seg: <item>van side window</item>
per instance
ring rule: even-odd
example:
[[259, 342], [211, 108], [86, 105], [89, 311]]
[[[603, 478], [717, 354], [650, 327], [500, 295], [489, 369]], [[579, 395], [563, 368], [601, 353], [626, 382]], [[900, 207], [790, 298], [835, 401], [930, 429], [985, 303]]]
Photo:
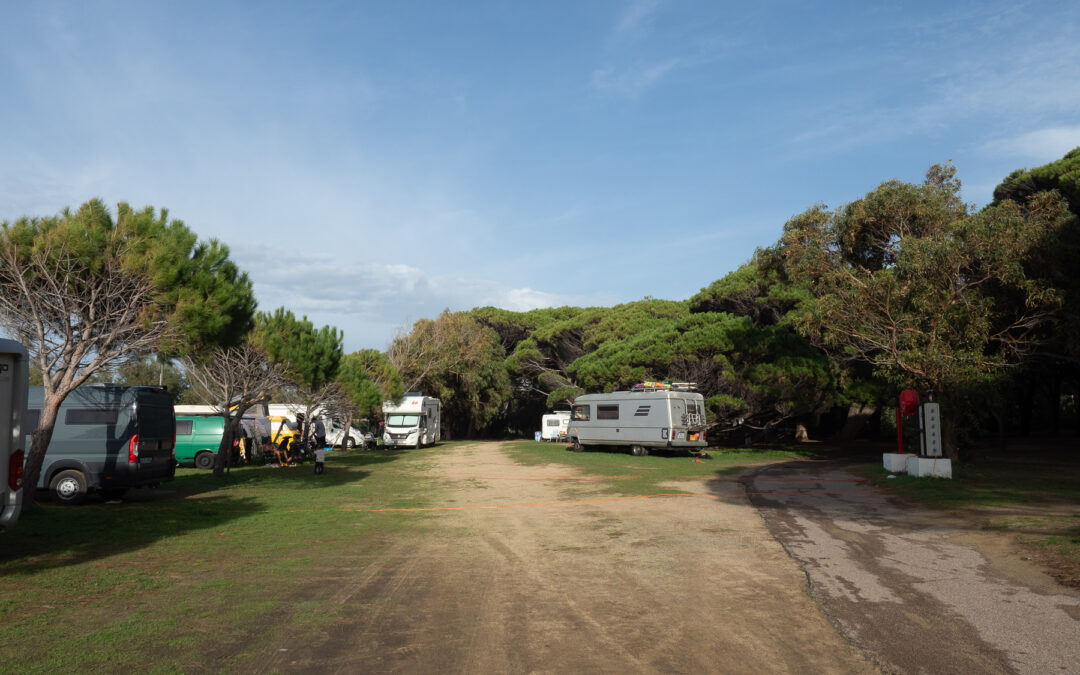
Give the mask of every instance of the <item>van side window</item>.
[[65, 424], [70, 425], [115, 425], [118, 418], [118, 410], [114, 409], [71, 409], [66, 411], [65, 418]]
[[586, 404], [582, 405], [574, 405], [572, 408], [572, 419], [575, 421], [589, 421], [591, 418], [591, 413], [590, 406]]
[[176, 426], [175, 430], [177, 435], [192, 435], [193, 421], [191, 420], [176, 420]]
[[615, 405], [597, 405], [597, 419], [619, 419], [619, 407], [616, 403]]
[[37, 428], [40, 417], [40, 409], [27, 409], [27, 413], [22, 428], [22, 433], [26, 434], [33, 432]]

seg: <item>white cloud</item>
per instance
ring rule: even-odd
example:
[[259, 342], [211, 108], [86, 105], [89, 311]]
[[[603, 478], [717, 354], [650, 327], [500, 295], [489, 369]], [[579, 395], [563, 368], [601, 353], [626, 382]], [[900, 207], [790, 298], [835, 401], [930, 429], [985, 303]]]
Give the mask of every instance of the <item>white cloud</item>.
[[299, 316], [305, 315], [316, 325], [331, 324], [344, 330], [347, 352], [363, 347], [385, 348], [397, 331], [406, 330], [416, 319], [436, 317], [444, 308], [455, 311], [490, 305], [514, 311], [525, 311], [537, 308], [580, 303], [583, 298], [565, 296], [527, 287], [512, 287], [501, 281], [471, 276], [431, 275], [417, 267], [343, 258], [329, 254], [321, 254], [298, 260], [293, 252], [267, 245], [243, 243], [233, 247], [233, 259], [251, 276], [261, 312], [285, 306]]
[[682, 61], [676, 58], [670, 58], [660, 62], [630, 67], [619, 70], [611, 67], [595, 70], [592, 75], [592, 84], [598, 90], [634, 98], [657, 83], [666, 75], [681, 65]]
[[984, 145], [983, 150], [993, 155], [1042, 162], [1047, 162], [1059, 159], [1067, 152], [1080, 146], [1080, 125], [1050, 127], [1027, 132], [1012, 138], [999, 138]]
[[662, 4], [662, 0], [635, 0], [622, 15], [617, 22], [614, 28], [616, 34], [621, 35], [637, 31], [647, 20]]

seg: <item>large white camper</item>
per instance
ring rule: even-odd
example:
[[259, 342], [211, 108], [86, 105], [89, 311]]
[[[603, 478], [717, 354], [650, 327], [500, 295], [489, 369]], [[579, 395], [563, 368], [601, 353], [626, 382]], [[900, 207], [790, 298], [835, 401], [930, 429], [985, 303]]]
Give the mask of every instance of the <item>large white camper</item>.
[[385, 401], [382, 408], [385, 425], [383, 435], [384, 446], [400, 446], [420, 448], [438, 442], [441, 438], [441, 402], [437, 398], [425, 396], [419, 392], [408, 392], [399, 403]]
[[564, 411], [555, 411], [550, 414], [546, 414], [542, 416], [541, 429], [541, 440], [554, 442], [566, 440], [571, 411], [568, 410]]
[[591, 446], [627, 447], [634, 455], [646, 455], [650, 449], [685, 449], [692, 452], [706, 446], [704, 406], [703, 395], [692, 391], [691, 383], [678, 383], [672, 384], [650, 382], [635, 386], [634, 390], [582, 395], [576, 398], [572, 407], [568, 433], [569, 440], [575, 452]]

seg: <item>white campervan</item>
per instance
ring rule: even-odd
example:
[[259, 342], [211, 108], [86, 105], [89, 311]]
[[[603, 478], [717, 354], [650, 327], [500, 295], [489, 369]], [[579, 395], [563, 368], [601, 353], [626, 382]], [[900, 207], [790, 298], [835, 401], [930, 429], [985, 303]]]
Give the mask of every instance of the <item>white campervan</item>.
[[[316, 407], [313, 413], [314, 417], [323, 417], [327, 442], [330, 446], [350, 448], [363, 446], [363, 433], [358, 429], [352, 426], [346, 431], [343, 418], [327, 416], [321, 407]], [[271, 437], [277, 436], [283, 422], [287, 421], [293, 429], [297, 428], [297, 414], [303, 414], [307, 408], [302, 404], [278, 404], [272, 403], [267, 406], [269, 416], [273, 426]], [[291, 436], [291, 432], [284, 432], [284, 436]]]
[[24, 438], [35, 429], [22, 427], [27, 424], [27, 411], [29, 363], [27, 350], [21, 343], [7, 339], [0, 339], [0, 532], [11, 529], [19, 518], [24, 494], [23, 484], [24, 452]]
[[425, 396], [419, 392], [408, 392], [399, 403], [385, 401], [382, 408], [384, 421], [383, 446], [400, 446], [420, 448], [438, 442], [441, 437], [441, 402], [437, 398]]
[[546, 414], [542, 416], [541, 429], [541, 440], [546, 441], [564, 441], [566, 440], [571, 411], [555, 411], [550, 414]]
[[635, 390], [577, 396], [572, 407], [568, 435], [573, 450], [578, 451], [591, 446], [610, 446], [627, 448], [635, 455], [647, 455], [649, 449], [685, 449], [689, 451], [706, 447], [704, 405], [703, 395], [692, 391], [691, 383], [646, 383], [635, 386]]

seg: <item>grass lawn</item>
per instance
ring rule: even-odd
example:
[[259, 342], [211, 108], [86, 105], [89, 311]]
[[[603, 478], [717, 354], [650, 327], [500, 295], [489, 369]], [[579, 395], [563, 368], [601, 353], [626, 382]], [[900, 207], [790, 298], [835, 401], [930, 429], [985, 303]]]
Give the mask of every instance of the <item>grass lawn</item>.
[[257, 628], [270, 618], [307, 632], [334, 618], [333, 608], [305, 603], [305, 590], [323, 566], [350, 564], [377, 553], [389, 535], [421, 535], [429, 519], [424, 513], [372, 513], [373, 508], [422, 506], [428, 503], [432, 483], [421, 471], [431, 452], [445, 452], [452, 444], [443, 445], [424, 451], [330, 453], [326, 475], [314, 476], [311, 464], [293, 468], [242, 467], [220, 481], [207, 472], [180, 468], [175, 480], [158, 489], [133, 491], [125, 502], [90, 501], [81, 507], [57, 507], [47, 503], [25, 510], [15, 530], [0, 537], [0, 661], [7, 672], [144, 670], [148, 663], [158, 664], [161, 672], [202, 669], [219, 657], [226, 668], [240, 668], [254, 654], [273, 647], [273, 637]]
[[738, 474], [748, 466], [759, 463], [807, 456], [809, 451], [795, 450], [708, 449], [709, 458], [697, 461], [686, 453], [655, 453], [642, 457], [635, 457], [624, 451], [590, 450], [578, 453], [569, 451], [567, 445], [555, 443], [539, 443], [532, 441], [515, 441], [507, 445], [508, 453], [516, 462], [527, 465], [566, 464], [587, 475], [612, 478], [605, 488], [612, 493], [635, 495], [684, 492], [663, 484], [692, 479], [712, 478], [718, 475]]

